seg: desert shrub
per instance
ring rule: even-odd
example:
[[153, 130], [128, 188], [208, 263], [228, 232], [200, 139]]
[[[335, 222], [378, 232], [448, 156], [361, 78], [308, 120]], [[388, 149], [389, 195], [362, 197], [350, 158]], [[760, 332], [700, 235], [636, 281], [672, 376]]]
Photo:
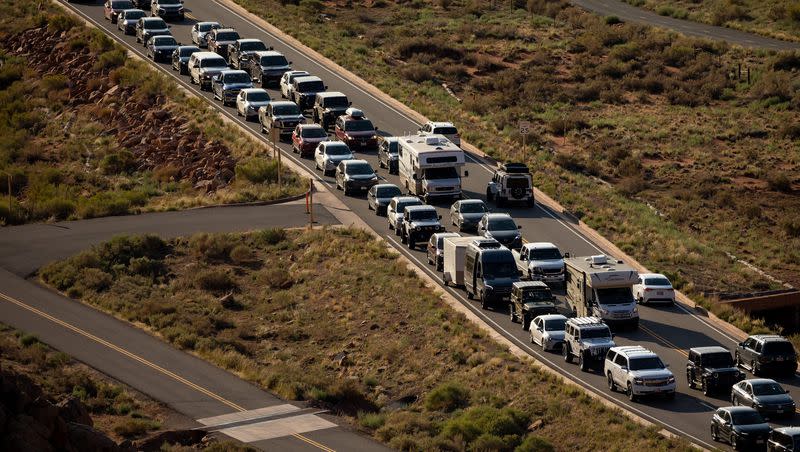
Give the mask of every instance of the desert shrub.
[[761, 77], [753, 86], [751, 92], [755, 97], [762, 100], [772, 98], [776, 98], [782, 101], [787, 101], [791, 99], [794, 93], [792, 80], [789, 74], [782, 72], [768, 72]]
[[581, 172], [585, 170], [585, 166], [579, 155], [568, 153], [560, 152], [556, 153], [553, 159], [554, 163], [569, 171], [576, 172]]
[[264, 183], [269, 183], [277, 181], [278, 169], [277, 160], [270, 160], [256, 157], [237, 164], [235, 170], [236, 178], [246, 180], [250, 182], [259, 184]]
[[800, 139], [800, 124], [788, 122], [781, 125], [778, 131], [778, 136], [782, 138], [796, 140]]
[[730, 0], [718, 3], [711, 14], [711, 23], [719, 26], [731, 21], [746, 21], [751, 19], [746, 9]]
[[621, 19], [618, 16], [612, 15], [608, 16], [604, 16], [604, 22], [608, 25], [613, 25], [617, 24], [622, 23]]
[[567, 133], [574, 130], [583, 130], [589, 128], [589, 124], [584, 121], [584, 120], [575, 114], [566, 116], [554, 118], [548, 122], [548, 128], [551, 133], [556, 136], [563, 136]]
[[800, 237], [800, 216], [795, 215], [793, 216], [786, 216], [780, 220], [780, 225], [782, 229], [786, 235], [793, 238]]
[[276, 245], [281, 242], [287, 239], [287, 235], [285, 230], [281, 228], [270, 228], [259, 231], [253, 235], [256, 242], [262, 245]]
[[158, 422], [148, 419], [140, 419], [132, 418], [123, 420], [114, 425], [113, 430], [114, 432], [124, 438], [133, 438], [141, 436], [150, 431], [156, 430], [161, 426]]
[[383, 426], [386, 420], [386, 414], [381, 413], [358, 412], [358, 420], [360, 425], [368, 429], [374, 430], [379, 428]]
[[252, 262], [255, 258], [255, 254], [251, 248], [243, 244], [241, 244], [236, 246], [231, 250], [230, 255], [231, 260], [236, 263], [240, 264]]
[[231, 276], [227, 271], [216, 269], [206, 269], [197, 273], [194, 280], [197, 288], [214, 293], [224, 293], [229, 292], [237, 288], [237, 285]]
[[176, 181], [180, 179], [181, 168], [173, 165], [166, 165], [157, 168], [154, 170], [153, 175], [154, 179], [160, 182], [165, 182]]
[[426, 65], [414, 63], [403, 67], [399, 71], [402, 76], [407, 79], [416, 83], [421, 83], [425, 81], [432, 80], [434, 77], [434, 75], [430, 68]]
[[440, 385], [435, 388], [426, 396], [425, 403], [425, 409], [432, 411], [443, 411], [448, 412], [468, 406], [470, 397], [469, 391], [465, 387], [458, 383], [454, 382], [448, 382]]
[[758, 204], [750, 203], [746, 203], [738, 206], [736, 211], [743, 217], [749, 219], [758, 219], [762, 217], [763, 213], [762, 208]]
[[555, 451], [555, 447], [551, 444], [545, 439], [537, 436], [532, 435], [528, 435], [522, 442], [515, 450], [515, 452], [551, 452]]
[[68, 218], [76, 211], [76, 205], [72, 200], [59, 197], [54, 197], [41, 203], [36, 206], [36, 212], [33, 214], [38, 218], [52, 218], [56, 220], [63, 220]]
[[131, 274], [148, 277], [153, 279], [162, 274], [163, 274], [166, 269], [163, 260], [153, 259], [146, 256], [135, 258], [131, 258], [129, 262], [128, 270]]
[[768, 65], [773, 70], [790, 71], [800, 69], [800, 52], [780, 52], [773, 57], [768, 61]]
[[632, 175], [623, 178], [618, 182], [617, 187], [620, 192], [626, 195], [630, 196], [639, 193], [647, 188], [647, 184], [641, 175]]
[[142, 206], [147, 202], [148, 196], [147, 192], [139, 190], [132, 190], [128, 191], [101, 192], [85, 199], [81, 199], [77, 211], [79, 216], [83, 218], [91, 218], [116, 215], [124, 215], [130, 213], [134, 207]]
[[113, 49], [100, 54], [97, 61], [94, 66], [95, 69], [110, 69], [123, 66], [127, 58], [124, 49]]
[[230, 253], [234, 246], [234, 241], [229, 235], [223, 234], [198, 233], [189, 238], [189, 247], [195, 256], [202, 257], [208, 260], [222, 260], [229, 257]]
[[278, 266], [276, 267], [270, 267], [262, 271], [262, 272], [259, 276], [259, 282], [272, 289], [288, 289], [295, 283], [290, 273], [283, 267]]
[[408, 59], [416, 55], [429, 55], [439, 59], [445, 59], [460, 60], [464, 55], [463, 50], [444, 40], [439, 38], [432, 39], [424, 36], [416, 36], [402, 39], [396, 44], [394, 54], [401, 59]]
[[512, 436], [517, 436], [525, 434], [530, 419], [525, 414], [517, 410], [510, 408], [499, 409], [494, 407], [482, 405], [469, 408], [446, 421], [443, 426], [441, 436], [448, 438], [453, 438], [460, 436], [469, 444], [482, 435], [489, 434], [501, 437]]
[[154, 260], [161, 260], [167, 253], [169, 248], [166, 242], [157, 236], [148, 234], [149, 235], [127, 236], [117, 236], [108, 241], [96, 246], [94, 250], [98, 260], [98, 266], [106, 271], [111, 272], [119, 266], [124, 268], [128, 266], [132, 260], [144, 257]]
[[55, 31], [67, 31], [80, 24], [77, 19], [70, 15], [62, 14], [56, 14], [48, 17], [48, 24], [47, 22], [48, 29]]
[[124, 173], [130, 173], [136, 170], [136, 160], [133, 154], [125, 149], [118, 152], [108, 154], [100, 161], [100, 168], [104, 174], [113, 175]]
[[68, 81], [66, 77], [62, 74], [50, 74], [43, 76], [39, 83], [42, 89], [47, 92], [52, 91], [57, 91], [66, 88], [68, 85]]
[[97, 292], [101, 292], [110, 288], [113, 281], [113, 276], [97, 268], [85, 268], [80, 271], [76, 282], [84, 288]]
[[790, 178], [786, 173], [779, 171], [774, 171], [767, 174], [766, 178], [768, 186], [771, 190], [787, 193], [792, 190], [792, 182]]

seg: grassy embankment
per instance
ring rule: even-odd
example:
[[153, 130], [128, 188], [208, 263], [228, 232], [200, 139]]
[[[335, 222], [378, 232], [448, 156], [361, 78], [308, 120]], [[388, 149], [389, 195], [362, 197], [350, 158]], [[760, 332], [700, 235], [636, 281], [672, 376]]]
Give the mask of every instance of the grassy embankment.
[[792, 41], [800, 41], [800, 6], [796, 1], [786, 0], [707, 0], [703, 1], [685, 0], [624, 0], [632, 5], [649, 9], [661, 15], [684, 19], [742, 30], [780, 39]]
[[[498, 159], [525, 159], [536, 171], [536, 185], [647, 267], [667, 274], [680, 289], [727, 320], [748, 331], [764, 331], [764, 325], [705, 299], [704, 293], [757, 291], [781, 286], [732, 259], [731, 255], [749, 262], [784, 281], [800, 284], [800, 200], [797, 195], [800, 128], [796, 126], [800, 55], [774, 54], [740, 49], [591, 15], [560, 1], [535, 0], [514, 2], [516, 10], [508, 10], [508, 2], [459, 1], [353, 2], [351, 6], [313, 0], [292, 1], [235, 1], [434, 120], [454, 120], [467, 140]], [[533, 121], [533, 145], [523, 150], [515, 124], [522, 119]], [[740, 62], [751, 69], [750, 83], [735, 70]], [[440, 84], [444, 81], [462, 101], [452, 98]]]
[[[7, 372], [25, 375], [43, 390], [50, 402], [57, 403], [69, 397], [75, 397], [87, 408], [95, 428], [119, 443], [125, 440], [135, 440], [144, 438], [162, 429], [172, 427], [170, 410], [140, 393], [74, 360], [67, 354], [54, 350], [38, 340], [36, 336], [23, 333], [0, 323], [0, 368]], [[253, 449], [230, 442], [212, 442], [201, 449], [207, 452], [245, 452]], [[177, 451], [188, 450], [164, 444], [164, 450]]]
[[[226, 122], [203, 101], [181, 91], [177, 84], [140, 61], [128, 58], [124, 50], [101, 32], [86, 27], [51, 3], [31, 0], [13, 0], [0, 3], [0, 223], [11, 224], [125, 214], [149, 210], [166, 210], [201, 205], [275, 199], [283, 196], [302, 193], [306, 186], [297, 175], [286, 171], [283, 190], [277, 188], [277, 165], [267, 155], [267, 148]], [[233, 160], [226, 182], [211, 190], [195, 188], [192, 174], [185, 174], [184, 162], [164, 162], [175, 149], [164, 149], [153, 164], [148, 162], [150, 155], [141, 152], [138, 140], [128, 141], [137, 146], [135, 153], [119, 142], [120, 130], [132, 124], [143, 137], [159, 123], [151, 118], [168, 116], [170, 127], [152, 141], [153, 147], [170, 133], [186, 134], [187, 159], [202, 170], [203, 149], [213, 148], [226, 159]], [[47, 27], [40, 35], [63, 31], [55, 40], [55, 49], [49, 48], [39, 57], [53, 59], [44, 71], [29, 66], [29, 58], [21, 56], [30, 49], [6, 48], [17, 34], [37, 27]], [[9, 213], [7, 198], [9, 174], [12, 178], [12, 207]], [[104, 96], [115, 86], [123, 96]], [[124, 118], [117, 109], [137, 108]], [[87, 92], [98, 97], [82, 98]]]
[[406, 450], [689, 450], [687, 443], [664, 439], [655, 428], [644, 428], [554, 377], [511, 355], [463, 316], [453, 311], [388, 249], [365, 232], [352, 229], [308, 231], [267, 230], [244, 235], [199, 235], [167, 242], [155, 237], [120, 237], [74, 257], [42, 268], [41, 279], [59, 290], [152, 331], [175, 346], [202, 357], [288, 399], [307, 400], [347, 417], [358, 427], [393, 447]]

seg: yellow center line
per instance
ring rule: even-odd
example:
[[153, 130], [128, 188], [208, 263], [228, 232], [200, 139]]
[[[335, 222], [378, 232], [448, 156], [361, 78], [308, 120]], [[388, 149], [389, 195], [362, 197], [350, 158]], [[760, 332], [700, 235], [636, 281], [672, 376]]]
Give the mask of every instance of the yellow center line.
[[688, 358], [688, 352], [687, 352], [668, 340], [654, 332], [648, 328], [640, 324], [639, 327], [648, 334], [652, 336], [658, 340], [662, 342], [667, 346], [674, 349], [679, 353]]
[[[187, 386], [212, 398], [232, 408], [237, 411], [247, 411], [245, 408], [186, 379], [144, 358], [90, 333], [84, 330], [24, 303], [10, 296], [0, 293], [0, 298], [18, 306], [55, 323], [63, 327], [113, 350], [153, 369]], [[335, 452], [334, 450], [300, 434], [291, 435], [326, 452]]]

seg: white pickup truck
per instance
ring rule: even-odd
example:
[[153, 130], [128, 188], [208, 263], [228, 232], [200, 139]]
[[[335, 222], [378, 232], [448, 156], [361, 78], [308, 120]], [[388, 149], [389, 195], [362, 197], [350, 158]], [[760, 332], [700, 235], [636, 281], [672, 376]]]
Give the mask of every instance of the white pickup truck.
[[568, 253], [564, 256], [555, 244], [547, 242], [532, 242], [523, 245], [520, 251], [512, 250], [518, 268], [522, 273], [526, 277], [533, 281], [542, 281], [546, 283], [563, 283], [565, 279], [564, 266], [564, 257], [569, 257]]

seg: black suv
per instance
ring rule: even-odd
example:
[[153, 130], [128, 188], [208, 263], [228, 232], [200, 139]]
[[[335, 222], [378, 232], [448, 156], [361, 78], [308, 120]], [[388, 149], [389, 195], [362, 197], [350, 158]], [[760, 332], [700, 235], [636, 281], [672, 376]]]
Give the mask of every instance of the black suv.
[[749, 337], [743, 342], [738, 344], [735, 353], [735, 361], [737, 366], [750, 370], [756, 376], [760, 376], [764, 372], [777, 372], [784, 375], [793, 376], [797, 368], [797, 354], [791, 343], [786, 338], [776, 335], [754, 335]]
[[686, 373], [687, 381], [690, 388], [700, 387], [705, 396], [715, 392], [728, 394], [732, 386], [745, 378], [745, 374], [735, 367], [731, 354], [727, 349], [718, 346], [690, 348], [689, 352]]
[[332, 127], [339, 116], [344, 115], [346, 111], [351, 104], [346, 95], [340, 92], [320, 92], [316, 94], [313, 107], [313, 120], [327, 130]]
[[544, 282], [538, 281], [520, 281], [513, 283], [512, 288], [510, 306], [510, 318], [513, 323], [520, 322], [524, 331], [528, 331], [532, 320], [539, 315], [552, 314], [558, 314], [555, 304], [556, 300], [550, 289]]

